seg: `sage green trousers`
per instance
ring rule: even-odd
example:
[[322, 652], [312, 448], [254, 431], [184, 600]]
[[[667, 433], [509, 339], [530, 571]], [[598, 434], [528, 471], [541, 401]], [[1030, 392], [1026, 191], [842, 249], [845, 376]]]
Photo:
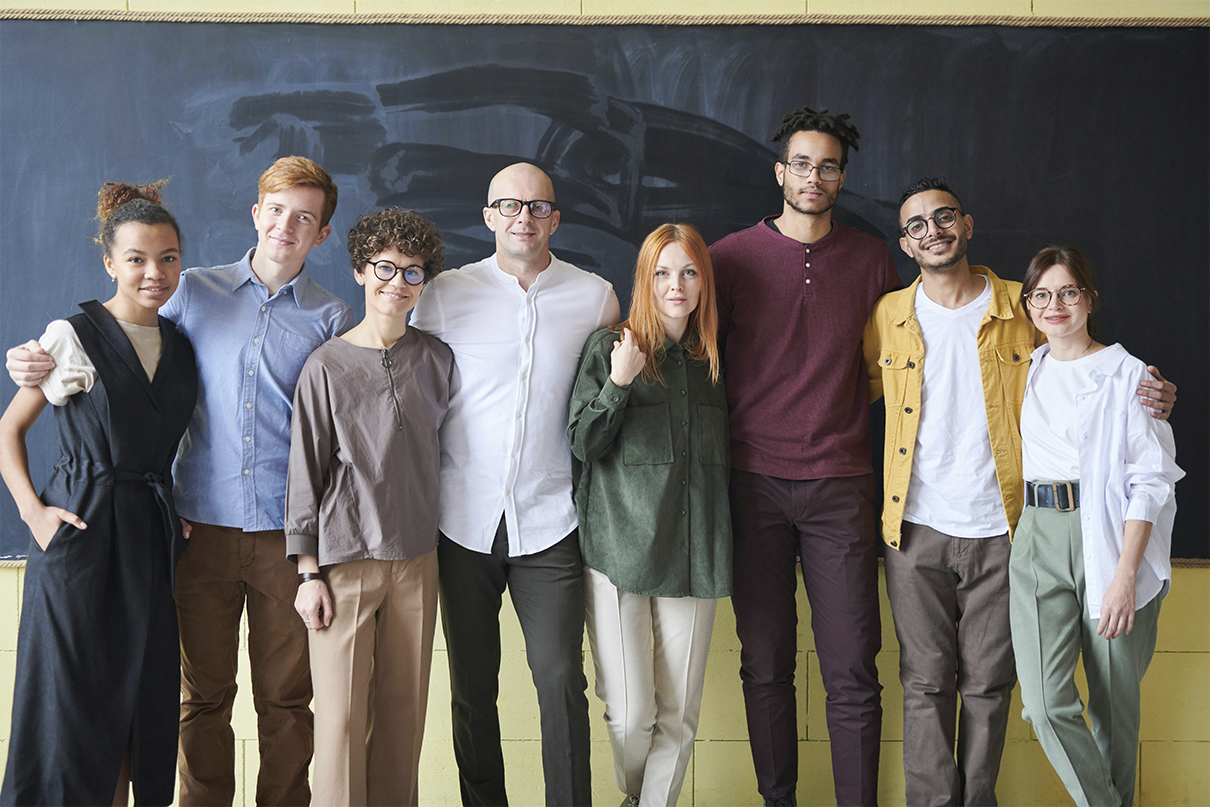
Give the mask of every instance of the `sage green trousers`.
[[[1010, 558], [1010, 624], [1023, 705], [1023, 717], [1032, 724], [1045, 753], [1077, 805], [1084, 807], [1116, 807], [1133, 805], [1137, 763], [1140, 720], [1140, 683], [1154, 653], [1161, 596], [1137, 609], [1131, 633], [1112, 640], [1096, 635], [1097, 620], [1088, 619], [1080, 509], [1068, 513], [1026, 506], [1016, 532]], [[1088, 725], [1084, 720], [1082, 702], [1073, 677], [1081, 653], [1088, 685]]]

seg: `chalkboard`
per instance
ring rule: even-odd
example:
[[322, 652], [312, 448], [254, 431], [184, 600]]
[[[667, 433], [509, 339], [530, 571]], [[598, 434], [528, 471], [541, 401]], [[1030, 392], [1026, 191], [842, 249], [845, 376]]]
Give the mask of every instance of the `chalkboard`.
[[[0, 346], [38, 337], [48, 320], [73, 314], [77, 302], [110, 294], [92, 236], [95, 193], [104, 180], [148, 181], [172, 175], [165, 199], [182, 222], [187, 266], [233, 262], [255, 243], [250, 213], [259, 173], [281, 154], [310, 155], [333, 173], [342, 191], [332, 239], [312, 253], [309, 269], [323, 285], [362, 309], [344, 249], [344, 235], [359, 215], [390, 203], [416, 208], [436, 220], [448, 237], [450, 266], [477, 260], [493, 249], [480, 214], [490, 176], [509, 161], [531, 159], [553, 175], [564, 220], [552, 243], [555, 254], [611, 279], [626, 304], [632, 262], [644, 233], [666, 219], [692, 220], [711, 241], [781, 210], [768, 135], [784, 112], [803, 104], [850, 112], [862, 133], [860, 150], [852, 155], [836, 218], [888, 240], [906, 283], [917, 271], [895, 242], [897, 200], [904, 186], [922, 175], [947, 175], [975, 222], [970, 258], [1018, 280], [1033, 252], [1049, 243], [1073, 243], [1090, 255], [1102, 283], [1101, 334], [1159, 367], [1179, 384], [1181, 401], [1173, 422], [1184, 469], [1174, 556], [1207, 558], [1208, 326], [1210, 33], [1201, 29], [864, 26], [576, 26], [216, 24], [5, 20], [0, 29]], [[29, 537], [9, 495], [0, 496], [0, 555], [24, 555]], [[41, 485], [55, 457], [53, 419], [46, 415], [29, 436], [32, 475]], [[0, 404], [7, 405], [16, 388], [1, 380]]]

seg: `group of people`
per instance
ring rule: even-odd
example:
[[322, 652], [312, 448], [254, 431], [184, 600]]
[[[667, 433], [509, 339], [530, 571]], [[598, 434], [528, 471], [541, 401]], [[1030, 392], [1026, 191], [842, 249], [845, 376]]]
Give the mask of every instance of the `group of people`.
[[[848, 117], [803, 107], [786, 115], [775, 134], [783, 210], [709, 247], [689, 223], [661, 224], [640, 246], [626, 321], [610, 283], [553, 256], [549, 243], [561, 220], [551, 179], [533, 164], [511, 164], [492, 178], [482, 212], [497, 249], [485, 260], [445, 273], [442, 235], [422, 214], [391, 208], [362, 217], [347, 236], [353, 276], [366, 295], [363, 319], [308, 277], [305, 259], [330, 236], [338, 189], [316, 163], [282, 157], [262, 175], [253, 215], [258, 242], [237, 264], [181, 271], [180, 231], [154, 186], [107, 185], [101, 192], [99, 244], [115, 293], [8, 354], [8, 372], [22, 388], [0, 422], [0, 471], [33, 535], [26, 571], [10, 749], [0, 804], [120, 804], [172, 802], [175, 755], [182, 805], [231, 804], [235, 788], [232, 714], [240, 617], [245, 610], [259, 742], [258, 804], [415, 804], [437, 610], [441, 612], [450, 673], [454, 747], [464, 805], [507, 805], [498, 702], [502, 595], [511, 594], [538, 698], [547, 804], [590, 805], [589, 710], [581, 649], [585, 623], [624, 805], [675, 805], [694, 743], [717, 599], [730, 596], [742, 647], [740, 672], [758, 789], [766, 805], [794, 805], [798, 771], [796, 565], [801, 567], [824, 686], [837, 805], [876, 805], [882, 707], [875, 658], [880, 648], [876, 521], [868, 405], [881, 395], [888, 410], [881, 531], [904, 690], [904, 764], [908, 804], [993, 804], [1014, 682], [1046, 753], [1078, 804], [1132, 804], [1139, 720], [1139, 683], [1154, 650], [1160, 600], [1167, 590], [1177, 464], [1168, 417], [1176, 388], [1122, 349], [1094, 341], [1098, 295], [1088, 261], [1072, 247], [1043, 249], [1018, 284], [966, 260], [974, 220], [944, 181], [920, 180], [900, 200], [900, 244], [922, 275], [904, 290], [886, 243], [831, 220], [859, 134]], [[56, 406], [61, 455], [41, 497], [30, 480], [23, 437], [48, 401]], [[1089, 730], [1072, 677], [1082, 655], [1089, 683]]]

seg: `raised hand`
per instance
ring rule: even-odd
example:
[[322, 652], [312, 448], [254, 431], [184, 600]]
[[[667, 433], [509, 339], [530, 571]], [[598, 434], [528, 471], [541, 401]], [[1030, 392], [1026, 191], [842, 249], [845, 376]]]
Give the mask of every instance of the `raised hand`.
[[611, 367], [610, 378], [616, 386], [621, 387], [629, 386], [637, 375], [641, 372], [645, 364], [646, 358], [638, 346], [633, 333], [628, 328], [623, 330], [623, 339], [614, 345], [611, 355]]

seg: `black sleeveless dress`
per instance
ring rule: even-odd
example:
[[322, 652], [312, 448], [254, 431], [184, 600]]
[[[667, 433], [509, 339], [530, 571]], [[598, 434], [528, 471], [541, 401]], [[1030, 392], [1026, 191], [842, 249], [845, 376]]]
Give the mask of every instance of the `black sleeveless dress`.
[[72, 396], [55, 414], [61, 452], [41, 500], [79, 515], [88, 526], [84, 531], [62, 523], [45, 552], [31, 540], [24, 581], [10, 745], [0, 804], [98, 805], [111, 803], [123, 754], [129, 743], [135, 804], [168, 804], [173, 800], [179, 712], [179, 643], [173, 594], [174, 566], [186, 546], [172, 502], [172, 462], [197, 400], [197, 377], [193, 348], [171, 321], [159, 318], [163, 349], [153, 382], [149, 381], [130, 340], [102, 304], [91, 300], [70, 321], [99, 376], [92, 389]]

